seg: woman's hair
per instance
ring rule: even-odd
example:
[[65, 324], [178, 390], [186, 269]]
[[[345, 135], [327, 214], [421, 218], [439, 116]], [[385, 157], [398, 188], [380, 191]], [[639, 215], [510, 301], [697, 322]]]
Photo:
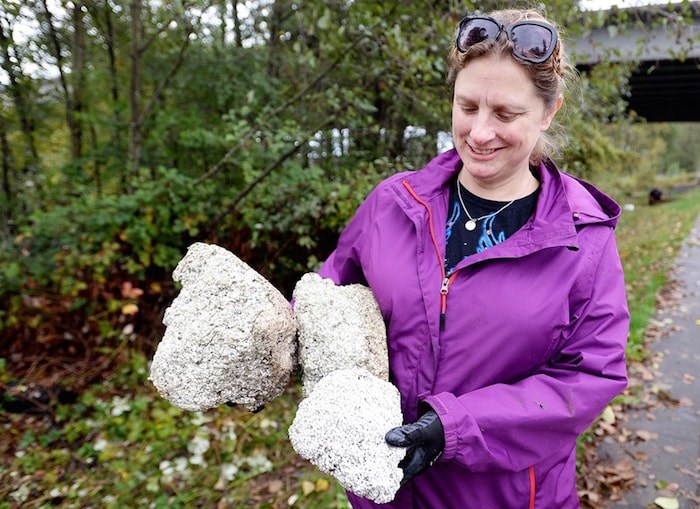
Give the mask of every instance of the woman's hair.
[[[563, 94], [569, 82], [575, 78], [575, 72], [569, 63], [560, 36], [552, 56], [543, 63], [532, 63], [519, 60], [512, 55], [513, 43], [502, 33], [496, 40], [488, 39], [473, 45], [463, 53], [459, 52], [454, 40], [448, 58], [448, 64], [447, 83], [453, 94], [457, 75], [470, 62], [478, 58], [486, 56], [508, 57], [523, 67], [533, 83], [538, 94], [542, 99], [547, 107], [553, 106], [559, 95]], [[496, 11], [486, 14], [501, 24], [507, 25], [524, 20], [535, 20], [545, 22], [553, 26], [557, 29], [556, 25], [534, 10], [518, 10], [513, 9]], [[530, 164], [538, 165], [543, 159], [551, 157], [559, 150], [558, 142], [553, 135], [547, 132], [543, 132], [530, 157]]]

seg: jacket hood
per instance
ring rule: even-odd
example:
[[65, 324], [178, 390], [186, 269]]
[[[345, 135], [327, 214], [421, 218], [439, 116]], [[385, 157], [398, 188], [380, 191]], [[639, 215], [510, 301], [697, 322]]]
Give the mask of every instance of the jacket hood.
[[[598, 224], [615, 227], [621, 213], [621, 208], [613, 199], [591, 184], [559, 170], [554, 162], [548, 159], [540, 165], [538, 177], [545, 195], [552, 198], [558, 197], [562, 192], [569, 210], [537, 210], [541, 220], [551, 221], [557, 216], [564, 214], [571, 218], [576, 226], [582, 226], [588, 224]], [[450, 185], [450, 179], [462, 168], [462, 161], [454, 148], [437, 156], [421, 171], [405, 173], [396, 175], [397, 180], [407, 179], [414, 190], [427, 200], [431, 200], [435, 195], [443, 192], [445, 186]], [[552, 204], [562, 204], [559, 200], [551, 199]]]
[[609, 196], [590, 183], [560, 171], [553, 162], [550, 160], [543, 164], [546, 169], [559, 172], [562, 177], [562, 181], [576, 224], [591, 224], [595, 223], [615, 227], [621, 214], [621, 207]]

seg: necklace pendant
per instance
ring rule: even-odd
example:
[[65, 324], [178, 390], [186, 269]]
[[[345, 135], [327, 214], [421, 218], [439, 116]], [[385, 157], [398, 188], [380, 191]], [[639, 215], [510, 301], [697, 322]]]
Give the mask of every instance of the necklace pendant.
[[475, 221], [470, 219], [465, 224], [465, 226], [466, 230], [471, 231], [475, 230], [476, 226], [476, 222]]

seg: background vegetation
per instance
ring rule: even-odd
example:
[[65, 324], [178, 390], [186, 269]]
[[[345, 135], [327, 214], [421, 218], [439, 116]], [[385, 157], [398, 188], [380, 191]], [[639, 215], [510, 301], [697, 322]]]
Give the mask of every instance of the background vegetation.
[[[446, 1], [388, 1], [192, 0], [188, 2], [0, 0], [0, 166], [0, 382], [6, 410], [16, 390], [33, 391], [32, 416], [2, 412], [0, 487], [0, 507], [64, 505], [72, 507], [284, 506], [335, 507], [345, 504], [335, 484], [294, 456], [285, 438], [298, 396], [297, 387], [256, 416], [225, 408], [200, 415], [182, 412], [156, 397], [146, 380], [149, 359], [162, 333], [161, 315], [177, 293], [169, 274], [193, 241], [214, 242], [235, 252], [289, 296], [297, 279], [330, 253], [339, 232], [364, 196], [382, 177], [403, 169], [420, 167], [443, 146], [450, 128], [449, 95], [444, 83], [445, 57], [455, 24], [475, 3]], [[648, 188], [692, 181], [700, 153], [697, 125], [646, 124], [627, 109], [624, 99], [633, 66], [603, 63], [586, 72], [570, 91], [560, 133], [566, 141], [558, 162], [563, 169], [593, 181], [623, 203], [637, 204], [637, 212], [624, 217], [620, 230], [635, 319], [630, 352], [643, 357], [643, 329], [676, 244], [688, 230], [698, 202], [685, 198], [642, 211]], [[574, 0], [548, 2], [547, 12], [570, 37], [612, 22], [604, 16], [582, 14]], [[673, 237], [660, 238], [665, 229], [642, 227], [646, 224], [673, 224]], [[635, 24], [634, 16], [618, 12], [616, 20]], [[480, 2], [477, 7], [485, 12], [500, 2]], [[683, 23], [684, 3], [678, 17], [664, 22]]]

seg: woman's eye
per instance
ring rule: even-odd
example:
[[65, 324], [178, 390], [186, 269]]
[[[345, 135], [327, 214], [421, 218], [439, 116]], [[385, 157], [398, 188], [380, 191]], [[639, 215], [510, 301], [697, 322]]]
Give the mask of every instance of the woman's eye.
[[517, 114], [513, 113], [503, 112], [499, 112], [501, 113], [497, 113], [497, 118], [502, 121], [507, 122], [514, 120], [517, 116]]

